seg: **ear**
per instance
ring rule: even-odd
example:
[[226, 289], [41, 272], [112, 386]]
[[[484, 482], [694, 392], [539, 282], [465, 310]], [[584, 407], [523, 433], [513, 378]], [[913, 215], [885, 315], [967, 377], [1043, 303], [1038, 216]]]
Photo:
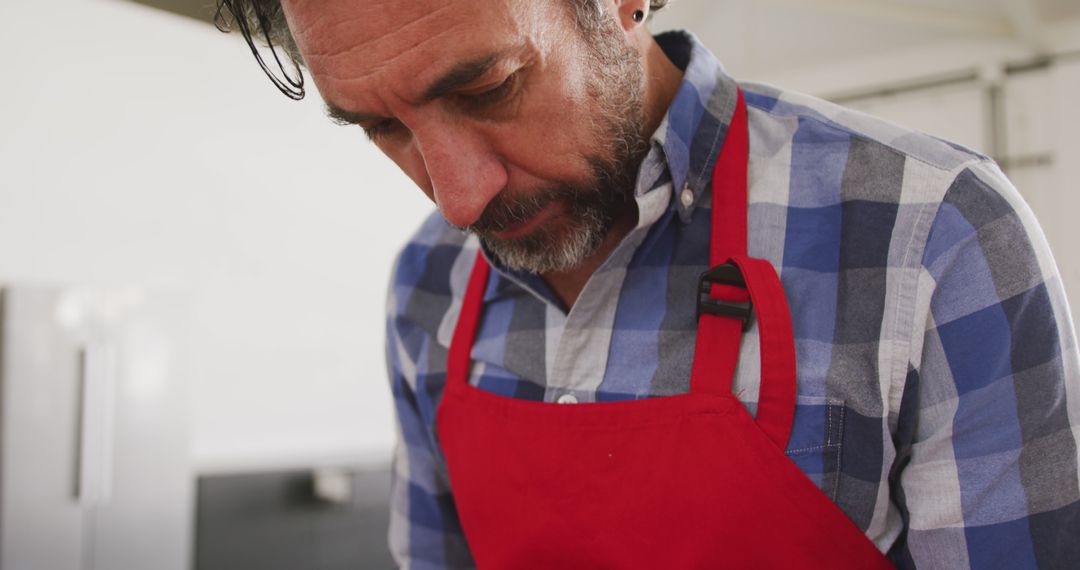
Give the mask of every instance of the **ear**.
[[628, 32], [644, 25], [648, 18], [650, 5], [649, 0], [615, 0], [616, 10], [620, 25]]

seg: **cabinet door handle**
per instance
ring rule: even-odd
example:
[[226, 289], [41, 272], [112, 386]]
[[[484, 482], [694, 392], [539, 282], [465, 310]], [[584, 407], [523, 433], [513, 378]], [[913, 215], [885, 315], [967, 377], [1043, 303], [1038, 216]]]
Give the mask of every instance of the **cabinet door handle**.
[[113, 458], [114, 387], [116, 358], [114, 348], [105, 341], [89, 341], [81, 351], [81, 364], [80, 416], [78, 425], [77, 476], [76, 500], [81, 506], [90, 507], [107, 503], [111, 497]]

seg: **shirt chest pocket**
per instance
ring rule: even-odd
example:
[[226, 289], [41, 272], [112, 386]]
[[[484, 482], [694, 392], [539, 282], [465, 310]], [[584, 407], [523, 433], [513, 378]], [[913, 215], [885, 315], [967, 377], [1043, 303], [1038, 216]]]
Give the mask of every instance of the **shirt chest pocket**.
[[839, 476], [842, 471], [841, 463], [845, 414], [844, 401], [819, 397], [806, 397], [800, 396], [797, 400], [792, 432], [785, 454], [832, 500], [836, 500]]

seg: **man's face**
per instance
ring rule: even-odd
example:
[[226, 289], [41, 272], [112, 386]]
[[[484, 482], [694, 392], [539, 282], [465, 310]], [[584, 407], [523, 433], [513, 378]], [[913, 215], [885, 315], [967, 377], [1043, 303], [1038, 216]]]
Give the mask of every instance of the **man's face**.
[[308, 68], [334, 117], [361, 125], [376, 144], [434, 201], [449, 224], [476, 232], [488, 248], [511, 268], [539, 273], [572, 268], [599, 246], [615, 219], [631, 208], [632, 185], [646, 146], [642, 135], [644, 82], [640, 61], [614, 17], [585, 39], [566, 0], [410, 0], [406, 1], [326, 0], [321, 2], [283, 1], [294, 37]]

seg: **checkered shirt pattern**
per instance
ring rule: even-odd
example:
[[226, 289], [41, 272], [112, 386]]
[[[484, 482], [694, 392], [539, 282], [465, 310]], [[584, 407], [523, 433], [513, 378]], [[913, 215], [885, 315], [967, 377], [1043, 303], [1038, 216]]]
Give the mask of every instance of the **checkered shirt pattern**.
[[[900, 568], [1059, 568], [1080, 566], [1080, 484], [1077, 441], [1080, 434], [1080, 360], [1062, 283], [1041, 230], [1019, 195], [993, 162], [977, 153], [816, 99], [758, 84], [736, 84], [692, 34], [675, 32], [657, 36], [668, 57], [686, 74], [641, 166], [635, 193], [640, 221], [589, 281], [569, 313], [536, 276], [507, 271], [495, 263], [484, 297], [484, 315], [472, 353], [471, 383], [484, 390], [516, 398], [552, 402], [569, 394], [582, 403], [658, 397], [687, 392], [695, 346], [695, 286], [709, 259], [711, 175], [734, 109], [738, 86], [747, 98], [750, 131], [749, 254], [772, 262], [780, 275], [791, 307], [797, 352], [797, 409], [787, 455]], [[400, 566], [415, 569], [469, 568], [473, 563], [460, 525], [434, 421], [445, 382], [447, 351], [479, 242], [449, 226], [434, 213], [400, 254], [388, 298], [387, 357], [401, 434], [395, 460], [390, 545]], [[744, 337], [733, 389], [752, 414], [756, 407], [759, 371], [757, 332], [753, 327]]]

